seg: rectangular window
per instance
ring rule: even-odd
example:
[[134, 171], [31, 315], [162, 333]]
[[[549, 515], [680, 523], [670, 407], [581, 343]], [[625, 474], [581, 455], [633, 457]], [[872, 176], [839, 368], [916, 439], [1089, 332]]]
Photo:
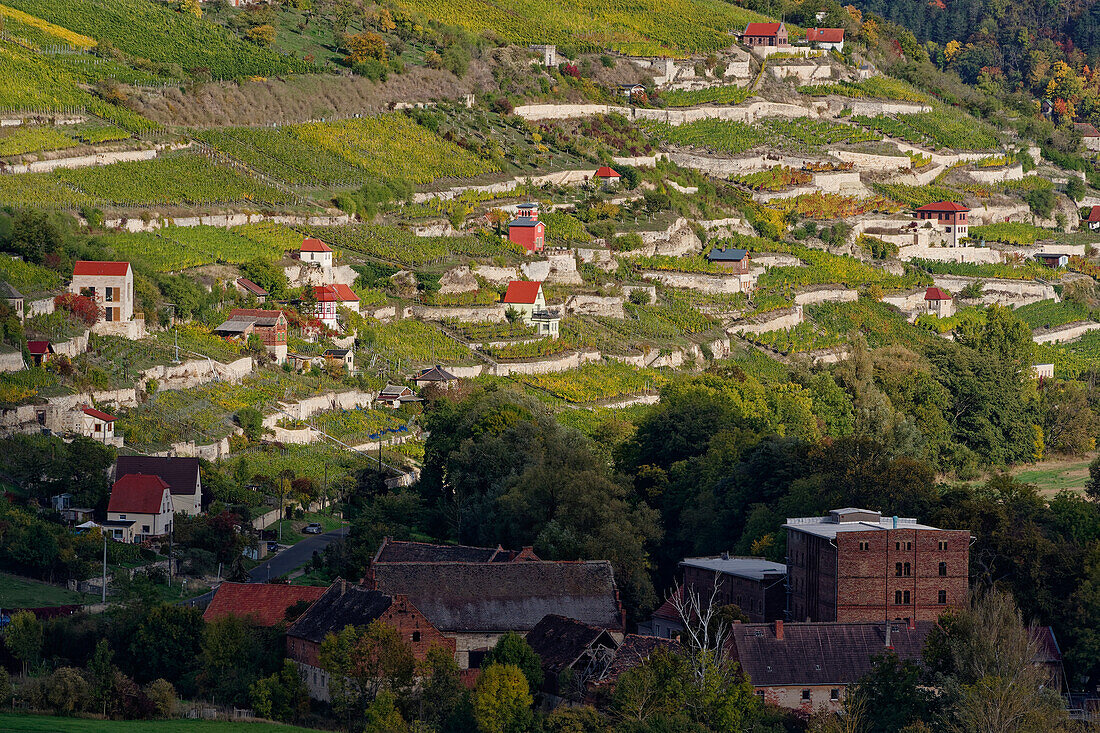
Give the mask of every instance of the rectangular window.
[[902, 605], [902, 591], [898, 590], [900, 591], [895, 591], [895, 605]]
[[811, 691], [808, 689], [803, 689], [801, 692], [801, 699], [804, 701], [810, 701], [811, 697]]
[[899, 551], [901, 550], [901, 544], [900, 542], [896, 542], [895, 545], [895, 549]]
[[938, 566], [938, 572], [939, 576], [943, 577], [947, 577], [947, 562], [940, 562]]
[[947, 597], [946, 590], [938, 590], [938, 604], [945, 605], [947, 601]]
[[859, 544], [859, 548], [861, 551], [865, 551], [869, 550], [869, 542], [867, 541], [861, 541]]
[[902, 577], [903, 573], [903, 564], [899, 562], [895, 566], [895, 577]]
[[911, 577], [911, 564], [907, 562], [908, 563], [904, 563], [903, 573], [905, 577]]
[[910, 592], [911, 591], [907, 590], [903, 592], [903, 604], [911, 604]]
[[833, 688], [830, 692], [830, 701], [839, 701], [839, 688]]
[[947, 542], [945, 541], [939, 541], [938, 544], [938, 549], [941, 551], [945, 551], [948, 549], [947, 546]]
[[127, 518], [125, 514], [120, 514], [119, 516], [120, 520], [124, 520]]
[[149, 525], [142, 525], [142, 529], [143, 533], [148, 534], [150, 530]]

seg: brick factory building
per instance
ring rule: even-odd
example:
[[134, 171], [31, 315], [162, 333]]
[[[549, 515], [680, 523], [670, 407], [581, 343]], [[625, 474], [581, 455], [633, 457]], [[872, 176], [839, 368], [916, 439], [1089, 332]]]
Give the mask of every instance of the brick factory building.
[[680, 563], [683, 574], [683, 587], [696, 595], [705, 603], [715, 591], [715, 584], [717, 579], [717, 594], [714, 601], [720, 605], [737, 605], [748, 617], [751, 622], [769, 621], [784, 618], [786, 609], [786, 568], [783, 564], [752, 557], [737, 557], [726, 554], [716, 557], [687, 558]]
[[878, 511], [848, 508], [831, 511], [827, 517], [789, 518], [784, 526], [787, 531], [788, 609], [791, 620], [828, 622], [935, 621], [946, 610], [963, 606], [967, 601], [970, 534], [968, 530], [947, 530], [920, 524], [913, 518], [882, 517]]

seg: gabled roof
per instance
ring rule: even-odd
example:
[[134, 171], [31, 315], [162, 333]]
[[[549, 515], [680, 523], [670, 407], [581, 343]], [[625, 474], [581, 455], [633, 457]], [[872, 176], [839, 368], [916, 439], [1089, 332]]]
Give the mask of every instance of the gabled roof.
[[952, 300], [952, 296], [947, 293], [939, 287], [933, 286], [927, 289], [924, 300], [929, 301], [933, 301]]
[[287, 631], [287, 636], [319, 643], [330, 633], [342, 630], [346, 625], [365, 626], [376, 620], [392, 606], [392, 598], [388, 595], [351, 584], [341, 579], [328, 588], [313, 604]]
[[4, 281], [0, 281], [0, 298], [9, 299], [23, 299], [24, 297], [14, 286]]
[[681, 616], [679, 612], [676, 608], [676, 603], [682, 599], [683, 595], [683, 588], [679, 587], [653, 612], [652, 616], [666, 620], [678, 622], [682, 622]]
[[339, 359], [345, 358], [350, 353], [350, 349], [342, 348], [331, 348], [325, 350], [322, 354], [322, 356]]
[[125, 262], [77, 261], [74, 265], [73, 276], [126, 276], [130, 269], [130, 264]]
[[305, 252], [332, 252], [333, 250], [326, 244], [319, 239], [310, 237], [303, 240], [300, 251]]
[[620, 174], [609, 166], [602, 166], [596, 171], [595, 176], [598, 178], [621, 178]]
[[786, 565], [755, 557], [743, 557], [720, 556], [716, 557], [708, 557], [686, 558], [678, 564], [682, 566], [692, 567], [728, 575], [754, 580], [774, 579], [785, 575], [787, 571]]
[[765, 23], [756, 22], [747, 24], [743, 35], [748, 36], [760, 36], [769, 37], [778, 35], [780, 29], [784, 25], [781, 23]]
[[[734, 624], [730, 629], [729, 648], [755, 686], [812, 685], [844, 685], [856, 682], [870, 671], [873, 657], [887, 651], [886, 622], [866, 623], [783, 623], [782, 640], [777, 639], [775, 623]], [[901, 622], [890, 622], [890, 645], [902, 660], [920, 661], [925, 638], [936, 622], [916, 622], [914, 630]]]
[[649, 659], [651, 655], [659, 649], [663, 649], [671, 653], [677, 653], [682, 650], [680, 643], [675, 640], [643, 635], [629, 634], [622, 641], [612, 661], [597, 684], [602, 685], [614, 685], [621, 674], [641, 665]]
[[164, 493], [169, 487], [161, 478], [155, 475], [141, 474], [126, 474], [116, 481], [112, 488], [109, 502], [108, 511], [113, 512], [151, 514], [160, 514]]
[[811, 42], [834, 43], [840, 43], [844, 41], [844, 36], [845, 30], [842, 28], [811, 28], [806, 30], [807, 36], [807, 41]]
[[44, 355], [54, 353], [54, 350], [50, 341], [46, 340], [35, 340], [27, 342], [28, 352], [33, 355]]
[[1091, 222], [1100, 222], [1100, 205], [1095, 205], [1091, 207], [1088, 217], [1086, 221]]
[[457, 545], [449, 545], [395, 540], [385, 537], [371, 563], [390, 562], [489, 562], [494, 561], [498, 553], [504, 552], [499, 546], [494, 548]]
[[277, 584], [223, 582], [217, 589], [209, 605], [203, 615], [204, 621], [209, 622], [230, 616], [247, 617], [251, 618], [259, 625], [269, 627], [284, 621], [287, 609], [300, 601], [315, 602], [327, 591], [326, 587]]
[[710, 250], [707, 256], [709, 261], [739, 262], [745, 258], [747, 254], [746, 249], [735, 249], [715, 248]]
[[320, 302], [359, 302], [359, 297], [345, 284], [340, 283], [331, 285], [314, 286], [313, 290], [317, 300]]
[[280, 319], [285, 320], [285, 314], [280, 310], [256, 309], [249, 309], [237, 308], [230, 311], [230, 320], [236, 320], [251, 319], [258, 327], [272, 327], [278, 324]]
[[543, 618], [527, 633], [525, 640], [540, 657], [544, 669], [555, 677], [578, 661], [585, 651], [598, 642], [613, 649], [617, 646], [614, 640], [607, 631], [601, 628], [559, 615], [551, 614]]
[[117, 418], [99, 410], [89, 407], [84, 407], [82, 410], [84, 414], [105, 422], [112, 422], [117, 420]]
[[503, 563], [383, 563], [371, 567], [375, 588], [387, 593], [405, 595], [441, 632], [494, 633], [512, 630], [520, 632], [530, 631], [547, 614], [558, 614], [610, 630], [621, 630], [623, 623], [611, 566], [607, 561], [569, 562], [532, 561]]
[[412, 390], [408, 387], [403, 385], [396, 385], [387, 383], [379, 394], [380, 398], [396, 398], [413, 394]]
[[916, 211], [945, 212], [967, 212], [971, 210], [964, 205], [955, 202], [947, 201], [942, 201], [924, 205], [916, 209]]
[[509, 227], [517, 227], [536, 228], [540, 226], [545, 226], [546, 223], [528, 216], [521, 216], [515, 219], [514, 219], [509, 222]]
[[536, 301], [537, 297], [542, 285], [541, 281], [510, 281], [503, 302], [508, 303], [533, 305]]
[[246, 333], [256, 325], [255, 319], [244, 317], [239, 318], [230, 318], [212, 329], [212, 333], [218, 334], [239, 335]]
[[172, 494], [193, 496], [200, 484], [199, 458], [193, 457], [120, 456], [116, 459], [115, 476], [122, 476], [132, 473], [152, 474], [158, 476], [168, 484]]
[[414, 377], [414, 381], [441, 382], [446, 382], [458, 380], [458, 378], [437, 365], [432, 367], [424, 369]]
[[1090, 123], [1086, 122], [1082, 123], [1074, 123], [1074, 128], [1084, 137], [1100, 137], [1100, 132]]
[[249, 279], [244, 277], [239, 277], [236, 282], [240, 287], [257, 296], [266, 296], [270, 294], [263, 288]]

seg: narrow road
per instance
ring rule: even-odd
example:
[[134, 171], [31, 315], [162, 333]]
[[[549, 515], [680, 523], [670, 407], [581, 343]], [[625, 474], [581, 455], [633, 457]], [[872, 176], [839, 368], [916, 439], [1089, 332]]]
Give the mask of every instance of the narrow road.
[[[322, 534], [309, 536], [279, 553], [270, 557], [261, 564], [249, 572], [249, 583], [264, 583], [270, 580], [287, 574], [310, 561], [315, 552], [320, 553], [329, 545], [347, 536], [348, 530], [347, 526]], [[205, 607], [214, 596], [214, 589], [205, 594], [183, 601], [182, 605]]]

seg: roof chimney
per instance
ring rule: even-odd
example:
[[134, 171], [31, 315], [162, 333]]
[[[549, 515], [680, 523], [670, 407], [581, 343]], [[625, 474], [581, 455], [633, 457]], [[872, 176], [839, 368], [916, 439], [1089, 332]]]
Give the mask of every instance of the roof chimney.
[[891, 638], [892, 626], [891, 622], [888, 619], [886, 623], [885, 646], [886, 650], [893, 650], [893, 647]]
[[775, 622], [775, 628], [776, 638], [779, 642], [784, 640], [784, 630], [783, 621], [777, 619]]
[[347, 583], [346, 579], [340, 578], [340, 595], [343, 596], [346, 592]]
[[721, 554], [721, 559], [724, 560], [728, 560], [730, 559], [730, 555], [728, 551], [723, 551]]
[[915, 618], [911, 617], [908, 621], [908, 629], [913, 632], [916, 628], [916, 623]]

